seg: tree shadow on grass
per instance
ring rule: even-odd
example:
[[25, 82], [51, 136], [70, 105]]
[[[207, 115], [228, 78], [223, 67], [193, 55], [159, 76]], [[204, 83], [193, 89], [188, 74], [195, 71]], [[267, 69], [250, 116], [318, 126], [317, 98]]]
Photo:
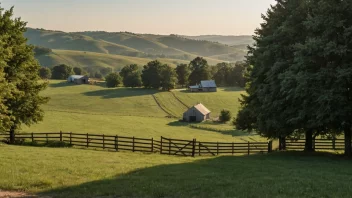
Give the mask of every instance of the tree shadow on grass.
[[343, 160], [339, 156], [326, 153], [308, 154], [300, 152], [277, 152], [279, 153], [253, 155], [249, 156], [222, 156], [214, 158], [201, 158], [193, 162], [176, 164], [160, 165], [136, 170], [110, 178], [84, 183], [79, 185], [60, 188], [46, 191], [38, 195], [42, 196], [65, 197], [186, 197], [204, 198], [217, 197], [327, 197], [331, 196], [338, 197], [344, 197], [352, 192], [350, 185], [350, 180], [352, 160]]
[[89, 96], [97, 96], [101, 97], [105, 99], [115, 98], [119, 98], [130, 97], [147, 95], [151, 95], [159, 92], [158, 90], [141, 88], [112, 88], [108, 89], [94, 91], [91, 91], [83, 93], [84, 95]]
[[70, 83], [68, 82], [64, 81], [62, 82], [51, 84], [49, 84], [49, 87], [56, 88], [64, 87], [71, 86], [76, 86], [76, 84], [74, 83]]

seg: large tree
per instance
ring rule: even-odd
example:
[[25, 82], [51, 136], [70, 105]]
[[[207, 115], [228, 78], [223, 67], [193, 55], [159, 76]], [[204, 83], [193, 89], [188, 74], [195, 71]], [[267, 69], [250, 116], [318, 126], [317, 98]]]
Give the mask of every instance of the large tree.
[[155, 60], [148, 63], [143, 67], [142, 74], [142, 78], [143, 86], [147, 88], [152, 88], [159, 89], [161, 85], [161, 79], [162, 81], [161, 72], [163, 67], [162, 63], [157, 60]]
[[134, 64], [124, 66], [120, 72], [121, 77], [123, 78], [123, 82], [124, 86], [129, 87], [138, 87], [142, 86], [141, 72], [140, 71], [138, 65]]
[[189, 82], [191, 85], [198, 84], [203, 80], [207, 80], [211, 79], [211, 77], [208, 64], [206, 60], [204, 58], [200, 57], [196, 57], [195, 59], [191, 61], [189, 65], [191, 72], [190, 76], [189, 77]]
[[[278, 0], [276, 5], [272, 6], [267, 12], [267, 14], [262, 16], [264, 21], [261, 25], [261, 28], [257, 29], [254, 37], [255, 43], [254, 47], [249, 47], [249, 54], [247, 58], [247, 63], [252, 65], [249, 78], [249, 85], [247, 88], [248, 95], [244, 95], [242, 101], [242, 109], [237, 116], [236, 123], [237, 128], [250, 130], [255, 129], [262, 135], [269, 138], [280, 138], [283, 140], [288, 136], [298, 131], [305, 131], [310, 129], [298, 130], [305, 126], [303, 122], [295, 122], [291, 119], [298, 113], [297, 105], [302, 102], [289, 97], [290, 94], [289, 89], [283, 89], [285, 81], [282, 78], [284, 74], [293, 64], [295, 51], [293, 47], [298, 43], [304, 42], [306, 31], [303, 23], [307, 17], [308, 14], [305, 0], [289, 1]], [[285, 87], [295, 87], [295, 85], [286, 83]]]
[[165, 90], [169, 91], [171, 89], [175, 88], [175, 87], [177, 80], [177, 75], [174, 69], [171, 67], [167, 65], [164, 65], [161, 72], [161, 84], [162, 90], [167, 91]]
[[190, 74], [190, 70], [187, 64], [181, 64], [177, 65], [177, 66], [175, 70], [177, 75], [178, 84], [182, 86], [183, 87], [188, 84], [188, 79]]
[[22, 35], [26, 30], [26, 23], [22, 21], [18, 18], [14, 18], [13, 13], [13, 8], [5, 11], [4, 9], [0, 8], [0, 86], [1, 90], [0, 97], [0, 109], [1, 113], [0, 126], [1, 129], [10, 131], [10, 142], [13, 143], [15, 132], [20, 128], [21, 124], [30, 125], [38, 122], [43, 119], [44, 113], [40, 106], [48, 101], [48, 98], [39, 95], [40, 91], [44, 90], [47, 85], [41, 82], [38, 74], [40, 67], [34, 56], [33, 47], [26, 44], [28, 40]]
[[52, 74], [50, 69], [47, 67], [41, 67], [39, 71], [39, 76], [43, 79], [50, 79]]
[[73, 68], [72, 67], [65, 64], [60, 64], [62, 65], [55, 66], [53, 67], [52, 72], [52, 78], [55, 79], [63, 80], [68, 78], [69, 76], [74, 74]]
[[216, 68], [216, 72], [213, 76], [213, 78], [216, 82], [217, 85], [222, 86], [228, 86], [232, 85], [230, 81], [230, 76], [232, 68], [230, 64], [223, 62], [224, 63], [219, 63], [215, 66], [212, 67]]
[[108, 74], [105, 78], [107, 87], [112, 88], [116, 87], [120, 84], [122, 83], [122, 79], [120, 75], [118, 75], [120, 74], [115, 72], [113, 73]]

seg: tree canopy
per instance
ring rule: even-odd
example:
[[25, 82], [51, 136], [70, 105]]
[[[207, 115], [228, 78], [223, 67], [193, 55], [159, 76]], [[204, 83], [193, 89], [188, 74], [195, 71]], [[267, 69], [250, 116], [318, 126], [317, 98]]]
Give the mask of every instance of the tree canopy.
[[40, 106], [48, 101], [47, 97], [40, 96], [39, 93], [46, 88], [47, 84], [40, 81], [39, 72], [40, 67], [34, 56], [33, 47], [26, 44], [27, 41], [23, 34], [26, 30], [26, 23], [22, 21], [18, 18], [14, 18], [13, 9], [7, 10], [0, 8], [0, 86], [1, 90], [0, 97], [0, 129], [3, 130], [10, 131], [10, 141], [14, 143], [14, 133], [20, 128], [21, 124], [30, 125], [38, 122], [43, 119], [44, 113]]
[[116, 72], [108, 74], [105, 78], [107, 87], [112, 88], [116, 87], [122, 83], [122, 79], [120, 75], [117, 73]]
[[134, 64], [130, 64], [132, 65], [126, 65], [125, 68], [124, 66], [120, 72], [121, 77], [123, 78], [123, 82], [124, 86], [129, 87], [138, 87], [142, 86], [141, 71], [140, 73], [138, 65]]
[[68, 78], [69, 76], [74, 74], [73, 68], [72, 67], [65, 64], [60, 64], [62, 65], [55, 66], [53, 67], [52, 72], [52, 78], [55, 79], [63, 80]]
[[182, 86], [182, 87], [188, 84], [188, 79], [190, 74], [190, 70], [187, 64], [181, 64], [177, 65], [177, 66], [175, 70], [177, 75], [178, 84]]
[[41, 67], [39, 71], [39, 76], [43, 79], [50, 79], [52, 74], [50, 69], [47, 67]]
[[189, 65], [191, 72], [191, 73], [189, 77], [189, 83], [193, 85], [195, 84], [199, 84], [201, 80], [207, 80], [211, 79], [211, 76], [208, 64], [207, 62], [204, 58], [200, 57], [196, 57], [195, 59], [191, 61]]
[[246, 90], [248, 94], [241, 97], [242, 108], [238, 115], [235, 123], [238, 129], [256, 130], [263, 136], [271, 138], [281, 138], [289, 136], [304, 134], [306, 138], [306, 150], [312, 150], [312, 139], [318, 135], [336, 133], [336, 131], [344, 131], [346, 144], [345, 153], [351, 155], [351, 111], [352, 105], [350, 97], [352, 85], [352, 70], [350, 66], [352, 62], [351, 53], [352, 33], [351, 6], [352, 2], [348, 1], [320, 0], [306, 0], [288, 1], [278, 0], [276, 5], [272, 6], [263, 17], [264, 21], [256, 31], [254, 37], [255, 43], [254, 47], [250, 47], [249, 55], [246, 60], [250, 66], [249, 82]]

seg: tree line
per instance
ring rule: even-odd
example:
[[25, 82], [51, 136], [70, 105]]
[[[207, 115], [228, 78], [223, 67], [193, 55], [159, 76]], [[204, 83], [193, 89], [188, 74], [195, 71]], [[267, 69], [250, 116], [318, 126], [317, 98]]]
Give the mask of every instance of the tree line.
[[237, 117], [235, 124], [238, 129], [257, 131], [260, 135], [270, 138], [281, 138], [282, 146], [285, 147], [285, 137], [305, 137], [306, 141], [305, 150], [313, 151], [313, 139], [319, 136], [324, 136], [332, 138], [344, 133], [345, 145], [345, 154], [351, 156], [352, 96], [352, 1], [320, 0], [277, 0], [277, 4], [273, 6], [262, 17], [264, 21], [256, 31], [254, 36], [255, 44], [250, 49], [247, 61], [250, 66], [248, 80], [247, 95], [243, 95], [241, 100], [242, 108]]
[[[115, 87], [122, 84], [127, 87], [141, 87], [168, 90], [175, 88], [178, 85], [182, 87], [199, 84], [203, 80], [208, 80], [212, 79], [215, 80], [218, 86], [235, 86], [244, 87], [246, 82], [245, 75], [247, 72], [247, 64], [243, 62], [239, 62], [232, 64], [223, 62], [213, 66], [209, 66], [206, 60], [201, 57], [197, 57], [188, 64], [180, 64], [175, 68], [156, 60], [149, 62], [145, 65], [142, 68], [135, 64], [127, 65], [118, 72], [112, 72], [112, 68], [99, 68], [102, 75], [93, 75], [94, 78], [105, 78], [108, 87]], [[94, 72], [94, 69], [89, 68], [86, 69], [78, 67], [73, 67], [63, 64], [51, 68], [43, 67], [39, 70], [39, 75], [44, 79], [67, 79], [69, 76], [74, 74], [79, 75], [88, 75], [89, 69]]]

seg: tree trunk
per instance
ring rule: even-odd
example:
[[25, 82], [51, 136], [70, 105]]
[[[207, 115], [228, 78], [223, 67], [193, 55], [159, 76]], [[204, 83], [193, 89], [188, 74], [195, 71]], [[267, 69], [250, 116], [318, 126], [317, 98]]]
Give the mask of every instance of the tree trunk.
[[286, 138], [284, 137], [280, 137], [279, 140], [279, 150], [286, 150]]
[[352, 157], [351, 142], [351, 128], [349, 125], [347, 128], [346, 126], [344, 130], [345, 146], [345, 155], [350, 157], [351, 155]]
[[306, 131], [305, 134], [305, 151], [308, 152], [312, 152], [314, 151], [313, 144], [313, 131], [314, 130], [310, 129]]
[[12, 125], [10, 129], [10, 142], [8, 143], [13, 144], [15, 143], [15, 127], [16, 129], [15, 125]]

